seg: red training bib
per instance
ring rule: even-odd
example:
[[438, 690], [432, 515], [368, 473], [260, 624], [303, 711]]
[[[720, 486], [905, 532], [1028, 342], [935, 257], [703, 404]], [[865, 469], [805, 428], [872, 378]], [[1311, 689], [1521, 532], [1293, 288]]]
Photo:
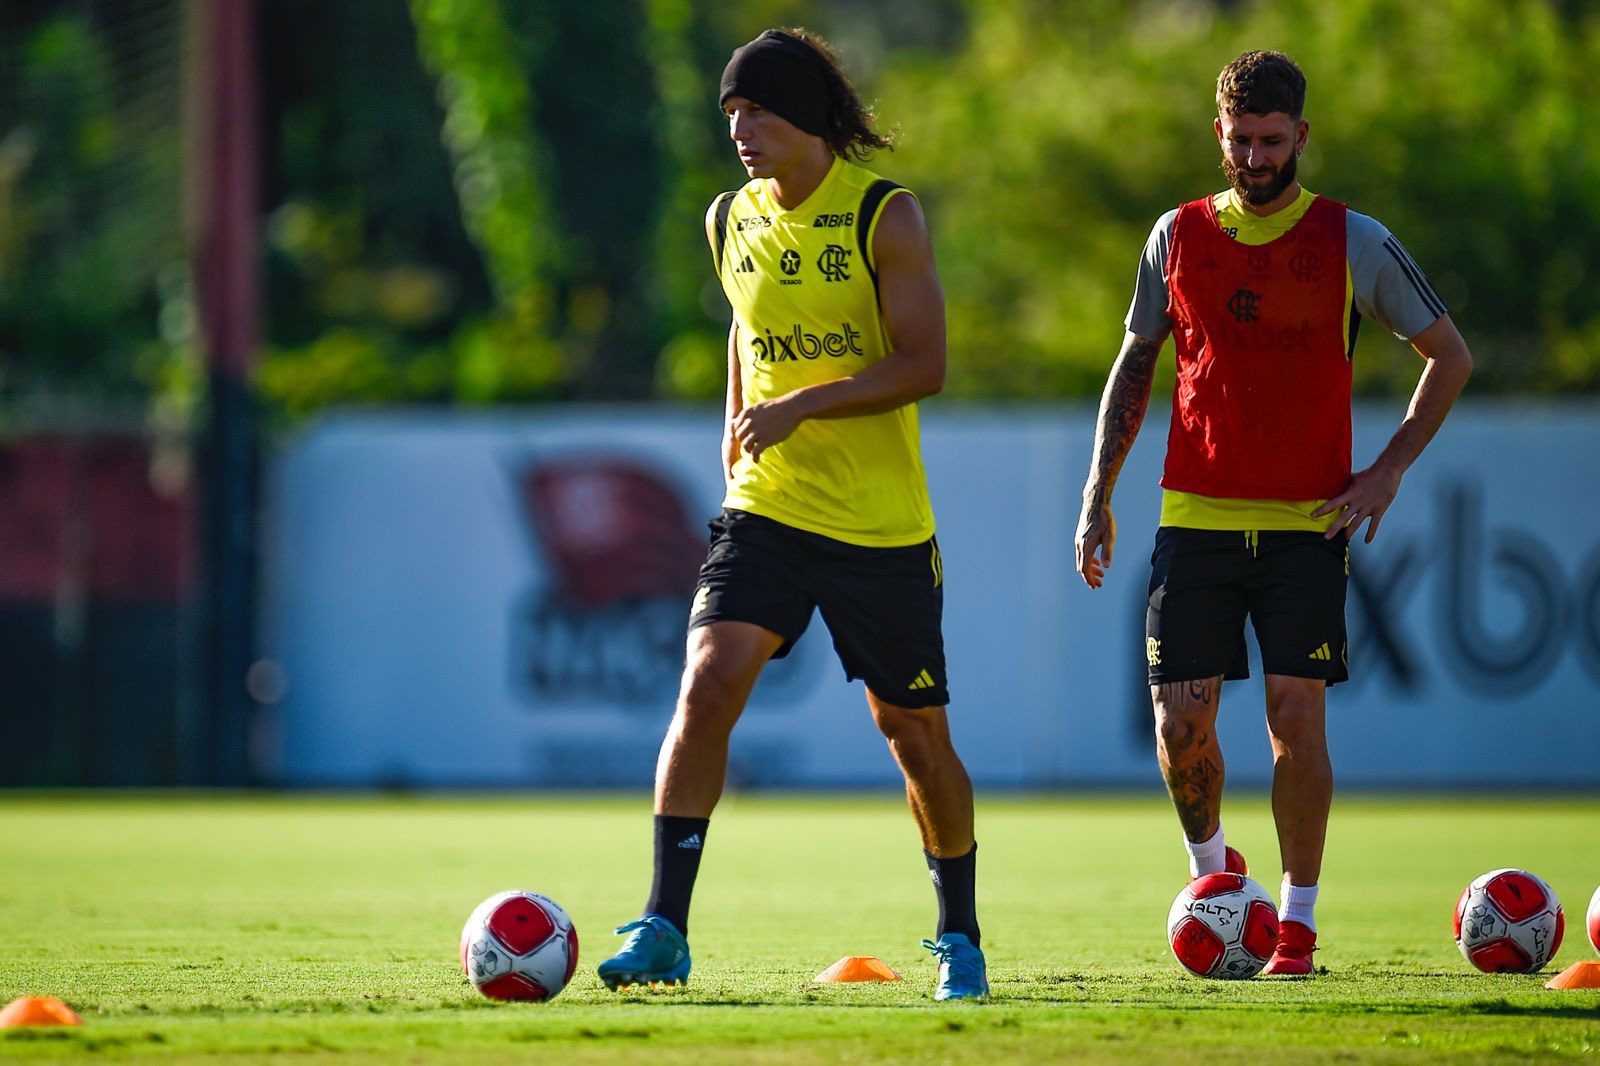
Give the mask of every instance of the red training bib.
[[1210, 197], [1183, 205], [1176, 216], [1168, 259], [1169, 307], [1177, 358], [1177, 378], [1162, 486], [1168, 489], [1221, 498], [1307, 500], [1335, 497], [1349, 485], [1351, 467], [1351, 365], [1345, 342], [1346, 290], [1346, 207], [1319, 196], [1290, 232], [1262, 246], [1244, 245], [1222, 232]]

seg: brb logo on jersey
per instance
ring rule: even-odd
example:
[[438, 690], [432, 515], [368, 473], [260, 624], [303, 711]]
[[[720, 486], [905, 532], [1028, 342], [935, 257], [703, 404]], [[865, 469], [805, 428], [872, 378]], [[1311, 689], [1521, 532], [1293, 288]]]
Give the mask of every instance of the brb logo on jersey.
[[862, 333], [845, 321], [841, 326], [841, 332], [828, 332], [820, 335], [806, 331], [798, 324], [793, 325], [787, 333], [774, 334], [769, 328], [750, 338], [750, 343], [756, 364], [803, 360], [813, 360], [825, 355], [836, 359], [850, 353], [861, 357], [864, 353], [859, 344]]

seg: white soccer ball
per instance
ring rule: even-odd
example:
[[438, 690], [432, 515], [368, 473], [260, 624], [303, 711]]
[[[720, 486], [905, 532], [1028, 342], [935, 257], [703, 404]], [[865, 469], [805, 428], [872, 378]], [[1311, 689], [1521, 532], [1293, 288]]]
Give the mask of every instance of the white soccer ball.
[[1189, 971], [1200, 976], [1223, 979], [1248, 979], [1258, 974], [1275, 951], [1279, 930], [1279, 918], [1270, 896], [1262, 886], [1244, 875], [1233, 873], [1214, 873], [1197, 878], [1178, 894], [1168, 914], [1168, 940], [1176, 958]]
[[1483, 972], [1534, 973], [1546, 965], [1559, 949], [1564, 931], [1564, 915], [1558, 897], [1543, 880], [1526, 871], [1508, 868], [1491, 871], [1473, 880], [1459, 897], [1453, 921], [1456, 942], [1466, 960]]
[[573, 976], [578, 958], [578, 937], [572, 921], [563, 908], [545, 896], [525, 891], [506, 891], [488, 898], [473, 911], [461, 932], [460, 961], [468, 980], [486, 997], [499, 1000], [547, 1000], [559, 994]]

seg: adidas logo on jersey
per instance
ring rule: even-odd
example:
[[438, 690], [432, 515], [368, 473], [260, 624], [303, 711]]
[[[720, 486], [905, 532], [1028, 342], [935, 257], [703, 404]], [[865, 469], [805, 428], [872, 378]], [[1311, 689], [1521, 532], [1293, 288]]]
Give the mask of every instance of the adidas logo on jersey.
[[697, 850], [702, 850], [702, 840], [699, 834], [695, 833], [679, 842], [677, 846], [684, 849]]
[[746, 255], [735, 265], [733, 273], [751, 273], [756, 271], [752, 260], [750, 256]]

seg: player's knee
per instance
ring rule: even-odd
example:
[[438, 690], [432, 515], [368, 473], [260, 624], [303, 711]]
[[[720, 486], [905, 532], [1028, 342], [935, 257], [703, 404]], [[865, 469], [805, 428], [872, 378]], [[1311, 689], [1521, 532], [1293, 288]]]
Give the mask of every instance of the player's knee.
[[1179, 752], [1194, 747], [1197, 742], [1213, 732], [1216, 715], [1216, 704], [1182, 703], [1171, 704], [1158, 701], [1155, 706], [1155, 720], [1157, 737], [1163, 749], [1170, 752]]
[[901, 766], [909, 772], [931, 766], [936, 763], [948, 742], [947, 737], [938, 730], [929, 715], [909, 710], [884, 706], [880, 706], [876, 711], [874, 717], [880, 731], [887, 741]]
[[892, 744], [901, 743], [914, 744], [918, 743], [918, 738], [926, 738], [930, 731], [927, 721], [906, 710], [883, 705], [874, 708], [874, 720], [882, 735]]
[[697, 707], [719, 705], [736, 698], [743, 687], [741, 675], [722, 664], [710, 659], [690, 663], [683, 678], [680, 704]]
[[1158, 713], [1156, 719], [1157, 740], [1162, 751], [1171, 755], [1179, 754], [1193, 747], [1193, 741], [1197, 734], [1197, 728], [1190, 716], [1174, 713]]
[[909, 778], [920, 780], [927, 778], [942, 764], [943, 752], [935, 740], [928, 735], [905, 731], [889, 739], [889, 745], [898, 765]]
[[692, 734], [707, 731], [726, 731], [741, 712], [750, 687], [750, 680], [741, 672], [711, 658], [690, 661], [684, 675], [673, 726], [681, 734]]
[[1268, 727], [1274, 739], [1292, 750], [1325, 743], [1325, 715], [1320, 705], [1308, 700], [1283, 699], [1270, 706], [1268, 713]]

